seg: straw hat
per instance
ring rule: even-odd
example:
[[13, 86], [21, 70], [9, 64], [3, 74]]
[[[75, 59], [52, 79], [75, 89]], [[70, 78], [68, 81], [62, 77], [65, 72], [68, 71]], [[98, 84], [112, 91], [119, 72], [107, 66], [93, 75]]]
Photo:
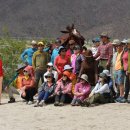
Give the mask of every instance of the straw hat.
[[88, 82], [90, 82], [88, 80], [88, 76], [86, 74], [82, 74], [80, 78]]

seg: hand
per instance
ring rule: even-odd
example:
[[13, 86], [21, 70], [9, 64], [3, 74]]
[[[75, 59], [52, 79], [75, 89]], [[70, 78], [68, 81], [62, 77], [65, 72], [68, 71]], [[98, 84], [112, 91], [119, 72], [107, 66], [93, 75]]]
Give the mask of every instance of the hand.
[[23, 91], [21, 95], [24, 97], [26, 96], [25, 90], [24, 93]]
[[61, 74], [61, 71], [57, 70], [58, 74]]

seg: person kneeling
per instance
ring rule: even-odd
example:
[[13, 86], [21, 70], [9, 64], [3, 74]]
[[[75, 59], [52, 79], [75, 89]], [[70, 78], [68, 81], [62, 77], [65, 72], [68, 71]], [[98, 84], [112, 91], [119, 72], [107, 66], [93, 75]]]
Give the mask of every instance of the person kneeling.
[[39, 91], [38, 95], [38, 99], [36, 105], [33, 107], [36, 107], [41, 106], [41, 107], [47, 104], [44, 103], [48, 100], [49, 97], [54, 95], [55, 85], [56, 87], [54, 75], [53, 73], [49, 73], [44, 77], [48, 80], [42, 84], [38, 91]]
[[56, 96], [55, 97], [55, 101], [54, 105], [57, 106], [63, 106], [65, 101], [66, 100], [70, 100], [71, 96], [72, 83], [71, 82], [70, 78], [69, 78], [71, 74], [70, 73], [69, 71], [64, 71], [63, 74], [62, 78], [57, 82], [57, 84], [55, 92]]
[[102, 73], [100, 73], [99, 76], [99, 81], [96, 85], [94, 89], [92, 91], [89, 96], [89, 98], [85, 99], [81, 104], [81, 106], [87, 106], [87, 107], [91, 105], [92, 104], [100, 103], [99, 104], [109, 103], [110, 99], [111, 99], [110, 94], [110, 90], [108, 84], [108, 80], [106, 74]]

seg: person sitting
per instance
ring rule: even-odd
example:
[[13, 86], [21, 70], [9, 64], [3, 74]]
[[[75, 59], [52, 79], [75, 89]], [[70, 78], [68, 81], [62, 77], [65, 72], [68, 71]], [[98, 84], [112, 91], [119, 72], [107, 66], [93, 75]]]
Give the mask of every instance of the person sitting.
[[55, 86], [56, 88], [55, 79], [53, 73], [49, 73], [44, 77], [48, 80], [42, 84], [38, 91], [39, 91], [38, 95], [38, 99], [35, 106], [33, 107], [36, 107], [41, 106], [41, 107], [47, 104], [45, 103], [48, 99], [48, 98], [54, 94]]
[[47, 65], [47, 71], [44, 75], [44, 82], [48, 82], [47, 81], [46, 77], [45, 79], [46, 75], [48, 75], [48, 73], [53, 73], [54, 75], [55, 81], [59, 80], [58, 79], [58, 75], [57, 70], [56, 72], [53, 68], [53, 65], [50, 61]]
[[21, 97], [26, 100], [27, 104], [29, 105], [33, 104], [33, 97], [36, 93], [35, 80], [33, 76], [31, 76], [31, 73], [29, 69], [28, 68], [27, 66], [23, 71], [24, 76], [22, 78], [21, 85], [20, 83], [20, 88], [22, 92], [21, 93]]
[[62, 78], [57, 82], [57, 85], [55, 91], [56, 96], [55, 97], [55, 101], [54, 105], [57, 106], [63, 106], [65, 101], [68, 100], [72, 99], [71, 98], [71, 92], [72, 84], [70, 78], [69, 80], [70, 75], [70, 72], [66, 71], [64, 71], [63, 74]]
[[80, 78], [80, 82], [75, 85], [74, 96], [74, 97], [71, 103], [72, 106], [79, 105], [79, 102], [81, 102], [88, 97], [90, 93], [90, 89], [91, 87], [88, 81], [88, 76], [86, 74], [82, 74]]
[[105, 103], [109, 103], [110, 97], [110, 90], [108, 84], [108, 80], [106, 74], [102, 73], [100, 73], [99, 76], [99, 81], [96, 85], [94, 89], [92, 91], [89, 96], [90, 97], [86, 99], [79, 105], [83, 106], [87, 106], [88, 107], [93, 104], [99, 103], [101, 104]]

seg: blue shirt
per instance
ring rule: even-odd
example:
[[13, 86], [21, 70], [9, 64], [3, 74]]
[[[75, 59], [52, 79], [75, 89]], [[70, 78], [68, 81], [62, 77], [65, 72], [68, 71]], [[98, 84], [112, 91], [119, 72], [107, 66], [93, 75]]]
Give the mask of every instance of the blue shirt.
[[32, 66], [32, 57], [34, 52], [38, 50], [35, 48], [30, 48], [26, 49], [21, 55], [21, 58], [24, 63], [27, 62], [28, 64], [28, 65]]
[[55, 48], [52, 52], [51, 59], [51, 61], [54, 65], [54, 61], [57, 55], [58, 57], [59, 53], [59, 49]]

